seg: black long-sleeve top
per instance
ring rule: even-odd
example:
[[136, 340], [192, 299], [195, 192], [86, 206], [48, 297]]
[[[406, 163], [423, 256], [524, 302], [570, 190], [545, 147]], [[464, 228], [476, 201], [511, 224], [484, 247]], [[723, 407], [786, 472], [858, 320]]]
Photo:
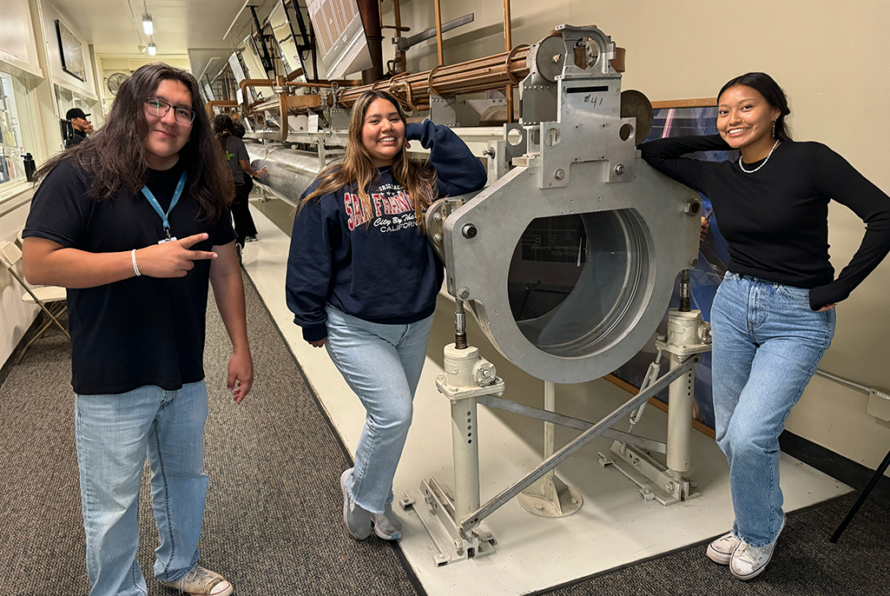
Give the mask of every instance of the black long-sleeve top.
[[[813, 310], [846, 299], [890, 251], [890, 197], [855, 170], [846, 160], [826, 146], [815, 142], [781, 142], [762, 169], [750, 174], [742, 172], [737, 161], [712, 162], [680, 157], [686, 153], [731, 149], [719, 135], [667, 138], [641, 144], [642, 158], [654, 168], [710, 198], [723, 235], [728, 242], [730, 271], [792, 286], [810, 289], [810, 305]], [[850, 208], [866, 223], [867, 229], [858, 251], [836, 279], [828, 255], [828, 203], [832, 199]], [[760, 161], [745, 165], [749, 171], [764, 163]]]

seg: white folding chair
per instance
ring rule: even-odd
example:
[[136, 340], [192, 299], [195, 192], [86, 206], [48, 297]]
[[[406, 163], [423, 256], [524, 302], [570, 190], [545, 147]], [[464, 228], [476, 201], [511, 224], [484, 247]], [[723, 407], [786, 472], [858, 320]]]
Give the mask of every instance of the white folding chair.
[[[45, 333], [50, 326], [54, 324], [58, 326], [66, 336], [70, 339], [68, 331], [59, 321], [57, 317], [61, 316], [67, 310], [66, 301], [66, 288], [50, 286], [31, 288], [19, 274], [16, 270], [16, 266], [22, 257], [21, 249], [14, 243], [3, 241], [0, 245], [0, 258], [12, 277], [27, 291], [22, 296], [22, 301], [39, 305], [49, 318], [26, 345], [17, 359], [16, 364], [20, 363], [30, 346]], [[54, 314], [47, 305], [51, 306], [56, 304], [60, 306]]]

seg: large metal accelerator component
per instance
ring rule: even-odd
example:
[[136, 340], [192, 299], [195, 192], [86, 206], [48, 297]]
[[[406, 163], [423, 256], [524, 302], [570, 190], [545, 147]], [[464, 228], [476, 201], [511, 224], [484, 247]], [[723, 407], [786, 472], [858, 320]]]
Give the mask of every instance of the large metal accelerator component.
[[466, 302], [491, 341], [503, 355], [525, 371], [549, 382], [576, 383], [602, 377], [625, 363], [648, 342], [663, 316], [678, 272], [693, 265], [697, 255], [701, 205], [697, 194], [653, 171], [635, 153], [637, 118], [621, 118], [621, 75], [609, 66], [616, 47], [599, 29], [562, 26], [555, 29], [560, 35], [548, 37], [528, 49], [529, 74], [521, 85], [522, 125], [507, 125], [507, 139], [500, 149], [513, 157], [514, 168], [469, 201], [444, 201], [428, 212], [429, 229], [446, 262], [448, 293]]

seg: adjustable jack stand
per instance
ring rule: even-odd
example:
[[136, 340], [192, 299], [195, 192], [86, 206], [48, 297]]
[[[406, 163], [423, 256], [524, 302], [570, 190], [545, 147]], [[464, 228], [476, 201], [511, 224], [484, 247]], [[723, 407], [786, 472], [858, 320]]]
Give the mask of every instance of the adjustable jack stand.
[[[701, 496], [695, 489], [695, 485], [682, 476], [691, 469], [691, 445], [694, 372], [691, 370], [669, 386], [668, 439], [666, 444], [658, 443], [653, 450], [667, 455], [667, 466], [660, 464], [645, 451], [621, 441], [615, 441], [607, 454], [600, 453], [600, 465], [613, 466], [640, 487], [640, 492], [646, 501], [655, 499], [666, 506]], [[670, 309], [668, 316], [668, 337], [658, 337], [656, 343], [658, 354], [646, 375], [641, 391], [646, 390], [659, 371], [662, 352], [670, 353], [670, 370], [674, 370], [692, 356], [711, 350], [710, 325], [701, 320], [701, 311]], [[630, 433], [639, 420], [645, 407], [645, 402], [631, 416]]]
[[479, 356], [478, 348], [466, 345], [464, 302], [458, 299], [456, 303], [455, 322], [456, 342], [445, 347], [444, 369], [446, 374], [438, 377], [436, 383], [438, 390], [451, 401], [452, 438], [454, 470], [454, 490], [433, 478], [421, 481], [420, 492], [425, 505], [415, 507], [415, 500], [408, 494], [399, 502], [404, 510], [414, 509], [439, 551], [434, 557], [435, 563], [440, 566], [448, 563], [493, 553], [496, 540], [481, 524], [467, 531], [460, 527], [460, 522], [480, 507], [479, 461], [478, 448], [477, 397], [485, 395], [501, 396], [506, 388], [503, 379], [497, 377], [495, 366]]

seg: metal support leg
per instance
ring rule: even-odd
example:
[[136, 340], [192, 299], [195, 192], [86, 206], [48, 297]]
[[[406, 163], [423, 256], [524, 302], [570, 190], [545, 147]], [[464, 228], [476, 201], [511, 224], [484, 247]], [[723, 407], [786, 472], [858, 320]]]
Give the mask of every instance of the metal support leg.
[[491, 533], [481, 526], [468, 529], [461, 528], [457, 522], [479, 509], [480, 497], [477, 411], [477, 397], [487, 395], [501, 395], [504, 390], [504, 381], [497, 377], [495, 366], [480, 357], [477, 348], [466, 345], [463, 305], [459, 300], [455, 318], [455, 332], [461, 345], [451, 344], [445, 347], [444, 369], [446, 374], [437, 378], [437, 387], [451, 402], [452, 440], [454, 471], [454, 490], [433, 478], [420, 482], [420, 494], [424, 505], [417, 506], [414, 498], [408, 493], [400, 502], [403, 509], [415, 511], [437, 548], [437, 553], [433, 556], [436, 566], [493, 553], [496, 542]]
[[[608, 454], [600, 453], [600, 465], [613, 466], [640, 487], [640, 492], [646, 501], [655, 499], [664, 505], [671, 505], [700, 496], [693, 483], [683, 477], [691, 468], [691, 444], [694, 395], [694, 369], [690, 370], [669, 386], [668, 432], [666, 466], [652, 457], [648, 452], [621, 441], [616, 441]], [[710, 339], [709, 326], [701, 321], [700, 311], [671, 309], [668, 318], [668, 338], [659, 338], [656, 344], [660, 356], [662, 351], [670, 353], [670, 370], [674, 370], [687, 360], [690, 355], [710, 351]], [[641, 414], [639, 410], [632, 419], [631, 431]]]
[[[555, 475], [555, 469], [549, 471], [542, 478], [520, 494], [517, 499], [521, 507], [528, 512], [544, 517], [564, 517], [577, 511], [583, 505], [583, 498], [578, 491], [570, 487]], [[555, 425], [550, 422], [544, 422], [544, 461], [552, 456], [555, 451]], [[555, 412], [555, 382], [544, 381], [544, 410], [548, 412]]]

